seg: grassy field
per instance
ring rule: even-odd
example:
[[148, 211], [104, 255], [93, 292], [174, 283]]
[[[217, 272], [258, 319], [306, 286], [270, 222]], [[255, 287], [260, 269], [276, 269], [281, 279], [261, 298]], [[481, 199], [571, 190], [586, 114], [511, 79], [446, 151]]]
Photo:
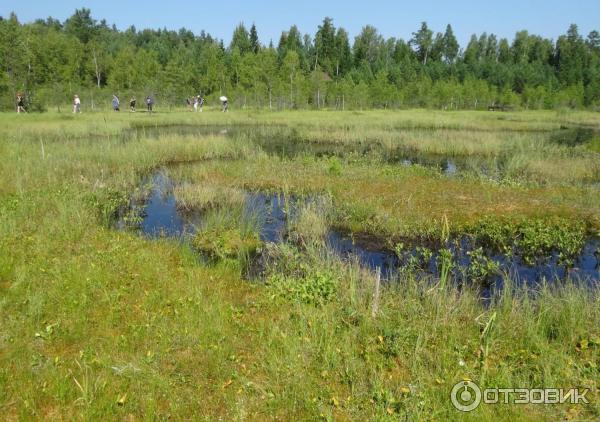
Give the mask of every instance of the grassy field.
[[[383, 243], [469, 234], [485, 239], [496, 226], [504, 237], [533, 232], [529, 240], [562, 250], [579, 246], [568, 234], [600, 235], [600, 115], [589, 112], [440, 112], [420, 110], [397, 112], [232, 112], [224, 114], [208, 110], [201, 114], [184, 112], [162, 113], [0, 115], [0, 366], [0, 414], [7, 420], [153, 420], [180, 419], [266, 420], [449, 420], [468, 419], [501, 420], [597, 420], [600, 416], [600, 298], [597, 279], [583, 286], [568, 279], [525, 288], [513, 279], [489, 301], [482, 301], [478, 284], [465, 286], [404, 271], [399, 281], [384, 285], [374, 313], [374, 274], [327, 251], [322, 236], [329, 226], [373, 236]], [[193, 243], [143, 237], [134, 231], [114, 230], [114, 214], [134, 196], [144, 197], [140, 182], [160, 167], [178, 184], [174, 193], [181, 210], [205, 209], [205, 222]], [[291, 224], [289, 241], [278, 245], [257, 245], [255, 228], [239, 219], [244, 195], [250, 191], [269, 191], [326, 198], [327, 209], [304, 207]], [[457, 411], [450, 401], [451, 387], [467, 378], [486, 388], [554, 387], [590, 389], [588, 405], [482, 405], [470, 414]], [[243, 267], [249, 249], [263, 248], [274, 259], [264, 282], [244, 280]], [[402, 165], [404, 158], [453, 160], [460, 169], [451, 175], [434, 165]], [[214, 251], [217, 260], [200, 260], [197, 249]], [[275, 153], [283, 147], [296, 153]]]

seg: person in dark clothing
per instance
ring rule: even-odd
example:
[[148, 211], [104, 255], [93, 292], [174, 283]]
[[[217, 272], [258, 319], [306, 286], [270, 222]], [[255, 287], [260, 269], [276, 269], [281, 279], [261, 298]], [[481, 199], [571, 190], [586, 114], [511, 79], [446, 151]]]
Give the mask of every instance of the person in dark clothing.
[[136, 110], [136, 101], [135, 97], [131, 97], [129, 105], [130, 105], [130, 110], [131, 112], [135, 112]]
[[18, 95], [17, 93], [17, 112], [18, 114], [22, 112], [26, 113], [24, 95], [19, 93]]
[[146, 99], [147, 111], [150, 113], [154, 112], [153, 111], [153, 107], [154, 101], [152, 97], [151, 96], [147, 96]]

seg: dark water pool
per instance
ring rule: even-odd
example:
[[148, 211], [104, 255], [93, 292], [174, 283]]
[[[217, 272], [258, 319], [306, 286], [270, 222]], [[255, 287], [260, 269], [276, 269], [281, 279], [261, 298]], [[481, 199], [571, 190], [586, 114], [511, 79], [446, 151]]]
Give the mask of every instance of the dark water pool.
[[[416, 165], [438, 169], [447, 175], [454, 175], [468, 169], [466, 158], [427, 154], [404, 150], [399, 147], [394, 149], [386, 148], [376, 142], [347, 144], [320, 142], [311, 142], [295, 139], [292, 131], [282, 126], [268, 127], [242, 125], [238, 126], [203, 125], [162, 125], [137, 127], [126, 129], [122, 135], [124, 139], [155, 138], [172, 135], [187, 136], [198, 136], [221, 135], [232, 136], [246, 134], [246, 139], [251, 139], [254, 144], [268, 154], [290, 159], [302, 156], [351, 158], [361, 158], [370, 157], [389, 163], [407, 166]], [[269, 135], [254, 136], [256, 132], [261, 133], [263, 129], [268, 131]]]
[[[408, 166], [415, 165], [437, 169], [447, 176], [467, 174], [483, 175], [488, 178], [499, 181], [505, 177], [507, 171], [505, 165], [509, 157], [502, 154], [494, 158], [474, 155], [468, 156], [457, 156], [428, 154], [404, 148], [400, 145], [393, 147], [386, 147], [377, 142], [358, 142], [349, 144], [329, 142], [311, 142], [300, 138], [294, 129], [283, 125], [229, 125], [173, 124], [171, 125], [153, 125], [134, 127], [124, 130], [121, 135], [124, 140], [144, 138], [157, 138], [170, 135], [193, 136], [225, 135], [235, 139], [241, 134], [241, 142], [252, 142], [268, 154], [289, 158], [294, 158], [299, 156], [336, 157], [345, 159], [362, 158], [370, 158], [389, 163]], [[548, 132], [548, 142], [573, 147], [587, 143], [595, 136], [600, 136], [595, 129], [583, 127], [567, 127]]]
[[[183, 241], [194, 234], [202, 219], [202, 212], [183, 212], [177, 208], [173, 190], [173, 183], [165, 172], [159, 171], [150, 178], [152, 187], [148, 196], [142, 200], [132, 200], [128, 210], [122, 210], [115, 224], [120, 229], [134, 226], [144, 235], [152, 238], [167, 237]], [[391, 279], [408, 267], [413, 271], [424, 276], [438, 276], [441, 262], [439, 248], [426, 248], [418, 243], [408, 244], [400, 254], [384, 246], [384, 242], [335, 230], [329, 230], [326, 236], [326, 245], [343, 259], [357, 260], [361, 266], [374, 270], [379, 268], [386, 279]], [[600, 281], [600, 238], [589, 238], [571, 268], [560, 264], [557, 254], [540, 258], [535, 265], [528, 265], [518, 256], [509, 257], [484, 250], [484, 255], [499, 267], [483, 280], [485, 285], [501, 287], [506, 277], [516, 281], [534, 284], [544, 279], [550, 281], [568, 277], [592, 283]], [[247, 214], [257, 218], [260, 237], [263, 242], [281, 243], [286, 241], [288, 223], [296, 214], [300, 206], [312, 198], [302, 198], [259, 192], [247, 192], [245, 206]], [[452, 252], [454, 267], [451, 272], [454, 280], [471, 282], [471, 266], [476, 245], [467, 237], [460, 239], [455, 239], [442, 246]], [[132, 214], [140, 215], [133, 223], [125, 217]]]

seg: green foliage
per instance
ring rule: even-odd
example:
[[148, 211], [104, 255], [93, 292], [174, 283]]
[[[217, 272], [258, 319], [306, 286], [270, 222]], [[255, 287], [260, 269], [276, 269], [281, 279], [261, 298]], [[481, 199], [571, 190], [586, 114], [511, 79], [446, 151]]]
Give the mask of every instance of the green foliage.
[[[451, 26], [447, 25], [444, 32], [435, 32], [423, 21], [410, 41], [392, 38], [386, 39], [371, 25], [364, 26], [351, 45], [347, 31], [334, 25], [332, 18], [325, 17], [313, 36], [301, 33], [295, 25], [282, 33], [277, 47], [261, 45], [255, 24], [248, 31], [242, 22], [235, 27], [229, 47], [225, 48], [220, 41], [203, 32], [197, 36], [188, 30], [138, 30], [134, 27], [121, 31], [93, 18], [90, 9], [78, 9], [63, 24], [52, 18], [21, 24], [15, 15], [0, 21], [0, 56], [3, 60], [0, 80], [1, 108], [12, 108], [17, 90], [24, 92], [33, 104], [43, 103], [38, 109], [66, 106], [74, 94], [84, 94], [83, 101], [95, 95], [108, 97], [90, 100], [107, 107], [114, 90], [125, 96], [135, 93], [141, 98], [149, 94], [157, 96], [157, 104], [181, 106], [186, 98], [201, 93], [209, 103], [217, 103], [220, 95], [229, 94], [232, 106], [244, 107], [357, 109], [372, 108], [428, 107], [447, 109], [485, 109], [489, 106], [519, 108], [597, 107], [600, 102], [600, 54], [597, 31], [592, 31], [585, 42], [574, 25], [555, 42], [524, 31], [517, 32], [512, 43], [493, 34], [474, 35], [462, 53]], [[111, 88], [107, 94], [101, 88]]]
[[127, 194], [120, 190], [107, 188], [99, 192], [87, 195], [87, 203], [95, 212], [99, 221], [103, 226], [108, 227], [113, 223], [117, 214], [120, 209], [125, 209], [129, 201]]
[[229, 48], [232, 52], [237, 49], [240, 54], [243, 55], [247, 53], [253, 52], [253, 43], [250, 38], [250, 35], [247, 30], [243, 23], [240, 23], [235, 29], [233, 33], [232, 40]]
[[445, 59], [448, 63], [452, 63], [457, 56], [460, 48], [457, 40], [453, 32], [452, 28], [450, 24], [448, 24], [445, 32], [443, 38], [443, 48], [442, 53]]
[[266, 283], [272, 293], [273, 297], [281, 297], [291, 301], [302, 303], [317, 305], [322, 305], [334, 299], [339, 285], [339, 279], [333, 273], [322, 271], [310, 271], [309, 273], [300, 278], [277, 274], [270, 276]]
[[243, 203], [237, 202], [231, 203], [223, 202], [216, 207], [207, 210], [203, 215], [202, 224], [192, 242], [193, 246], [211, 258], [219, 260], [232, 259], [239, 259], [244, 262], [250, 257], [254, 256], [261, 245], [257, 229], [257, 222], [255, 216], [245, 214]]
[[516, 231], [515, 226], [506, 221], [493, 218], [483, 218], [473, 229], [473, 233], [477, 240], [481, 242], [485, 245], [494, 249], [506, 255], [512, 255], [514, 243], [514, 235]]
[[334, 75], [336, 70], [337, 60], [335, 37], [335, 31], [336, 31], [331, 18], [324, 18], [322, 25], [319, 26], [315, 36], [315, 47], [318, 63], [322, 69], [324, 69], [329, 75]]
[[600, 153], [600, 136], [596, 136], [590, 140], [588, 147], [590, 150], [595, 152]]
[[414, 252], [403, 243], [399, 243], [394, 246], [394, 251], [396, 255], [400, 260], [405, 262], [405, 264], [402, 268], [402, 272], [409, 274], [413, 274], [417, 271], [422, 270], [427, 270], [430, 262], [433, 256], [433, 252], [430, 248], [423, 246], [417, 246], [414, 251]]
[[257, 236], [244, 236], [239, 230], [233, 229], [220, 230], [220, 229], [207, 230], [202, 231], [196, 235], [193, 241], [193, 245], [199, 250], [212, 258], [220, 259], [237, 258], [250, 256], [254, 255], [259, 248], [261, 243]]
[[342, 173], [342, 163], [339, 158], [334, 156], [329, 159], [329, 161], [328, 172], [333, 175], [341, 175]]
[[432, 39], [433, 33], [428, 27], [426, 22], [422, 22], [421, 27], [418, 31], [413, 33], [413, 38], [410, 42], [415, 45], [419, 60], [425, 65], [427, 64], [427, 60], [431, 52], [432, 44]]
[[467, 274], [470, 280], [475, 281], [485, 281], [497, 273], [499, 269], [499, 265], [485, 254], [482, 247], [480, 247], [469, 252], [471, 260], [467, 270]]
[[[598, 285], [559, 283], [538, 286], [534, 291], [512, 286], [484, 303], [476, 290], [468, 287], [437, 289], [404, 273], [399, 283], [383, 283], [377, 316], [372, 314], [372, 274], [319, 250], [300, 251], [293, 244], [276, 245], [283, 262], [269, 273], [283, 278], [282, 289], [241, 279], [238, 258], [226, 258], [226, 265], [206, 265], [191, 248], [176, 241], [154, 240], [106, 228], [98, 215], [109, 215], [149, 171], [171, 162], [202, 161], [191, 166], [176, 165], [168, 172], [190, 182], [244, 188], [261, 188], [332, 193], [333, 202], [351, 211], [356, 204], [356, 221], [339, 219], [341, 225], [369, 221], [362, 229], [407, 234], [416, 227], [440, 239], [440, 217], [446, 214], [454, 232], [484, 211], [510, 214], [559, 213], [573, 220], [598, 219], [598, 192], [571, 186], [516, 187], [441, 175], [436, 172], [382, 163], [372, 156], [356, 162], [344, 161], [344, 178], [327, 174], [327, 160], [288, 159], [234, 153], [255, 148], [244, 135], [234, 147], [222, 137], [193, 136], [163, 132], [159, 138], [115, 136], [134, 122], [141, 127], [198, 123], [194, 113], [164, 113], [157, 116], [87, 113], [77, 117], [53, 112], [42, 115], [0, 115], [3, 162], [0, 173], [0, 407], [5, 420], [110, 420], [114, 419], [239, 420], [269, 417], [285, 420], [457, 420], [465, 416], [452, 407], [448, 394], [454, 384], [467, 377], [485, 386], [571, 386], [593, 389], [597, 387], [600, 315]], [[596, 123], [598, 116], [580, 111], [558, 116], [550, 111], [503, 114], [503, 121], [486, 113], [414, 111], [396, 113], [372, 111], [354, 114], [313, 112], [204, 114], [201, 119], [216, 126], [288, 125], [297, 128], [301, 139], [354, 141], [392, 140], [451, 149], [469, 137], [476, 146], [474, 153], [496, 151], [494, 146], [523, 145], [525, 155], [551, 154], [533, 133], [515, 137], [513, 132], [559, 126], [556, 120]], [[478, 420], [597, 420], [600, 411], [596, 400], [585, 406], [558, 405], [548, 406], [481, 405], [471, 416]], [[230, 238], [248, 239], [253, 227], [240, 227], [239, 210], [226, 215], [206, 217], [198, 230], [239, 231]], [[566, 154], [552, 172], [569, 163]], [[581, 166], [585, 156], [575, 156], [575, 165]], [[593, 154], [580, 147], [575, 153]]]
[[560, 261], [566, 264], [572, 264], [574, 256], [578, 254], [584, 244], [587, 228], [584, 223], [565, 219], [558, 217], [532, 218], [514, 221], [504, 219], [486, 218], [473, 227], [472, 232], [475, 238], [484, 245], [507, 255], [516, 254], [520, 255], [526, 263], [532, 264], [540, 257], [549, 257], [556, 252]]
[[438, 251], [437, 262], [438, 269], [440, 276], [440, 284], [443, 288], [446, 284], [449, 276], [452, 271], [456, 265], [453, 252], [450, 248], [443, 248]]

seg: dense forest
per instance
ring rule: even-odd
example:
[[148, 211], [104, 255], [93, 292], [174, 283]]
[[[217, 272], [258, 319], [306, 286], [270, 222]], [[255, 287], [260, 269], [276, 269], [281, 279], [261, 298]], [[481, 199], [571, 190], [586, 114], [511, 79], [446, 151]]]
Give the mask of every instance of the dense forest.
[[367, 26], [351, 41], [347, 31], [334, 25], [332, 18], [325, 18], [314, 35], [302, 34], [295, 25], [283, 32], [276, 44], [261, 42], [255, 25], [249, 29], [242, 23], [235, 28], [229, 46], [202, 31], [199, 36], [188, 30], [147, 29], [139, 30], [132, 26], [123, 31], [93, 18], [90, 9], [79, 9], [64, 22], [51, 18], [23, 24], [15, 14], [0, 19], [0, 108], [13, 108], [17, 92], [25, 93], [30, 110], [63, 109], [75, 93], [79, 94], [85, 108], [106, 108], [114, 92], [121, 97], [153, 95], [159, 107], [183, 106], [187, 97], [200, 94], [213, 104], [219, 95], [227, 94], [233, 107], [353, 109], [427, 107], [445, 109], [486, 109], [491, 106], [530, 109], [566, 107], [600, 109], [600, 33], [594, 30], [584, 38], [574, 24], [555, 41], [519, 30], [512, 41], [489, 34], [473, 35], [467, 45], [461, 49], [450, 25], [437, 34], [424, 22], [417, 26], [410, 40], [382, 37], [374, 26]]

